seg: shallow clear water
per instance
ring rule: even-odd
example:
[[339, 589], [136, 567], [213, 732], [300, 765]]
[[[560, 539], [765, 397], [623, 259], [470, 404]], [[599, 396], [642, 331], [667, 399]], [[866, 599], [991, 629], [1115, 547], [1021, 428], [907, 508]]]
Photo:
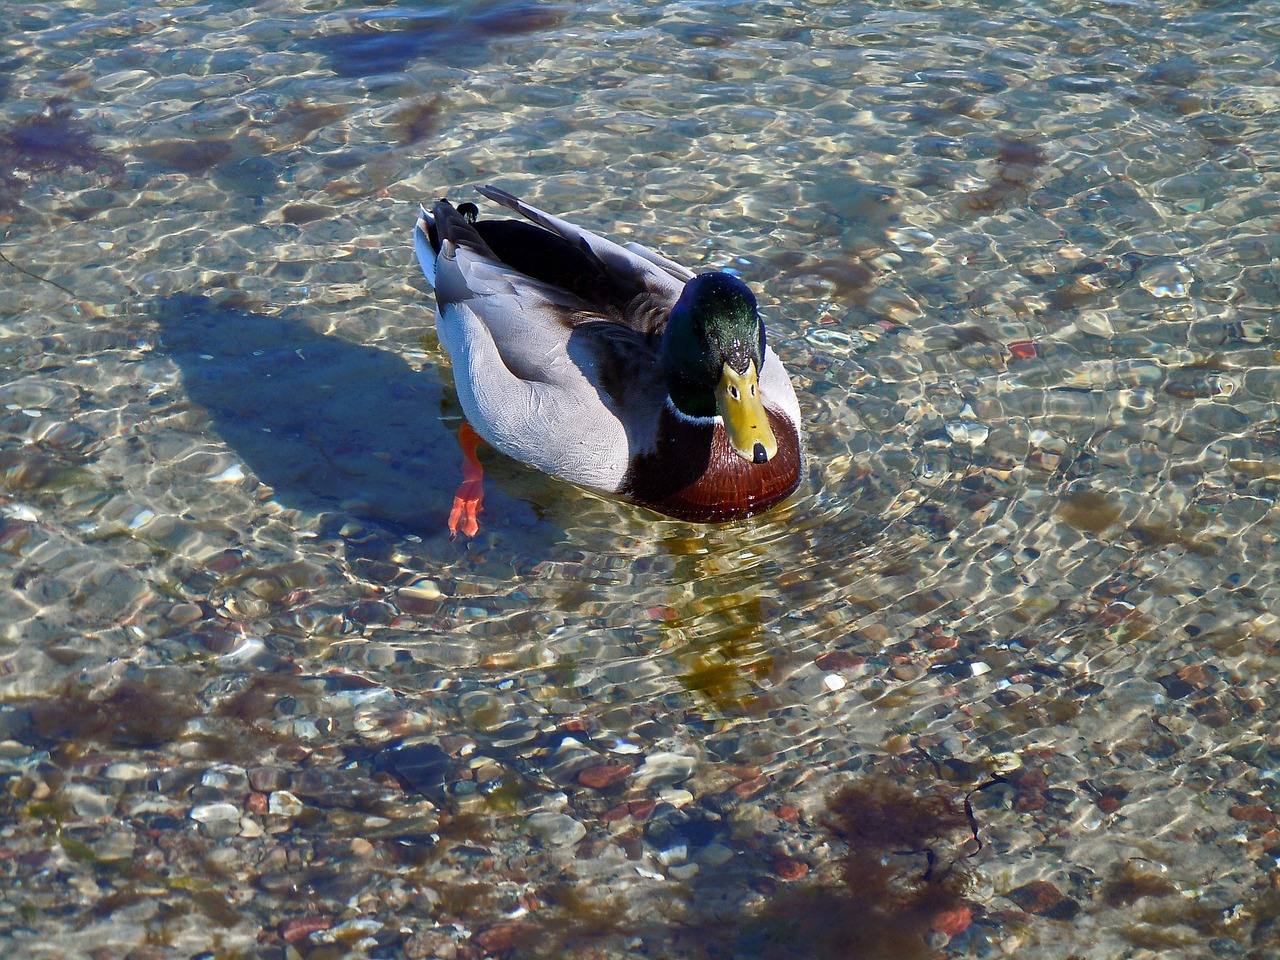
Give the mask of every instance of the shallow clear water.
[[[964, 861], [975, 922], [941, 949], [955, 956], [1265, 956], [1275, 949], [1278, 617], [1280, 129], [1280, 3], [302, 3], [115, 4], [23, 4], [0, 40], [0, 254], [0, 610], [0, 754], [11, 826], [0, 832], [0, 933], [32, 958], [150, 942], [160, 951], [433, 956], [421, 950], [584, 956], [888, 956], [902, 945], [838, 948], [715, 926], [761, 918], [792, 881], [779, 857], [804, 862], [812, 890], [837, 888], [844, 849], [823, 823], [831, 792], [858, 775], [971, 797], [983, 845]], [[409, 238], [417, 203], [491, 181], [605, 235], [640, 241], [696, 269], [731, 267], [752, 285], [802, 401], [809, 472], [784, 507], [743, 524], [702, 526], [662, 519], [489, 455], [480, 536], [451, 542], [444, 524], [459, 476], [453, 389]], [[423, 750], [449, 786], [416, 787], [401, 762], [409, 746]], [[554, 894], [553, 882], [622, 891], [623, 906]], [[626, 779], [595, 789], [580, 774], [611, 762], [636, 768]], [[1048, 881], [1072, 908], [1005, 895]], [[288, 919], [315, 916], [332, 928], [294, 937]], [[519, 922], [514, 946], [483, 934]], [[1140, 867], [1166, 885], [1124, 885]]]

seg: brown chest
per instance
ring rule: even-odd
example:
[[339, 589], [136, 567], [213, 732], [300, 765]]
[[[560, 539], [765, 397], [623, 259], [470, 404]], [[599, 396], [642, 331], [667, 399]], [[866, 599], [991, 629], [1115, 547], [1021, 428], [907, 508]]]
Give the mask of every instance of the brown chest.
[[664, 409], [654, 452], [634, 458], [620, 492], [627, 497], [667, 515], [698, 522], [721, 521], [747, 516], [766, 510], [786, 498], [799, 484], [802, 460], [799, 439], [790, 422], [771, 411], [767, 411], [778, 445], [778, 453], [765, 464], [748, 462], [734, 452], [720, 423], [685, 421]]

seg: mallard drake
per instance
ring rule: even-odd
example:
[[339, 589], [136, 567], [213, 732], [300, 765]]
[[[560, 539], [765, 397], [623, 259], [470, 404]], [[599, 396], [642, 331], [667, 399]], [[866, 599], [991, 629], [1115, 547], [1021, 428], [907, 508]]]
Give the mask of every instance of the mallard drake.
[[[799, 403], [785, 369], [768, 345], [753, 293], [740, 279], [724, 271], [697, 274], [635, 243], [622, 246], [529, 205], [502, 189], [485, 185], [478, 193], [524, 218], [480, 219], [476, 204], [437, 201], [429, 212], [421, 207], [414, 234], [417, 257], [436, 294], [438, 338], [451, 359], [459, 402], [474, 432], [499, 451], [556, 477], [640, 503], [662, 514], [699, 522], [742, 518], [778, 504], [798, 486], [802, 468]], [[449, 526], [474, 536], [480, 495], [478, 466], [473, 457]]]

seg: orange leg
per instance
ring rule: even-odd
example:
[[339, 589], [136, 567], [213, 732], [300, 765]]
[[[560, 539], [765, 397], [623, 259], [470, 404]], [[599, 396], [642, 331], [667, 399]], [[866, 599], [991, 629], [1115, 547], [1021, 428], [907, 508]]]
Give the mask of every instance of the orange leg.
[[479, 529], [477, 514], [482, 509], [483, 491], [482, 485], [483, 471], [477, 455], [477, 449], [481, 439], [471, 426], [464, 421], [457, 437], [463, 454], [462, 471], [464, 478], [455, 495], [448, 523], [451, 539], [455, 538], [459, 530], [468, 537], [474, 537]]

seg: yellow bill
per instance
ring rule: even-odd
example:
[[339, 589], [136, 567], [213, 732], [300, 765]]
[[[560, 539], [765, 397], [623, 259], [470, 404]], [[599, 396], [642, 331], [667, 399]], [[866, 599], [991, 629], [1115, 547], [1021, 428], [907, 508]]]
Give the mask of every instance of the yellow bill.
[[758, 372], [752, 360], [743, 374], [739, 374], [727, 363], [723, 365], [721, 378], [715, 390], [718, 410], [723, 420], [730, 445], [737, 454], [749, 462], [764, 463], [777, 454], [777, 442], [769, 424], [766, 412], [759, 395]]

